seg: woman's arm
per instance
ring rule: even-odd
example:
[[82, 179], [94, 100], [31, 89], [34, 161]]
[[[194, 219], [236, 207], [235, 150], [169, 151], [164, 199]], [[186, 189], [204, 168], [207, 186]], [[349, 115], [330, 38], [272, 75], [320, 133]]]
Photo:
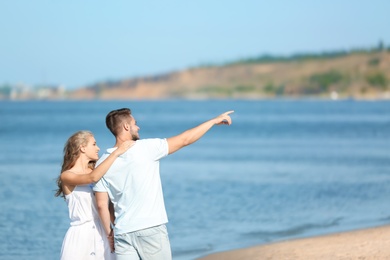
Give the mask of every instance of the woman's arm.
[[96, 182], [106, 173], [117, 157], [118, 157], [128, 150], [136, 142], [132, 141], [126, 141], [114, 151], [97, 167], [93, 171], [88, 174], [76, 174], [72, 172], [68, 171], [64, 171], [61, 175], [61, 180], [63, 184], [75, 186], [78, 185], [83, 185], [92, 183]]

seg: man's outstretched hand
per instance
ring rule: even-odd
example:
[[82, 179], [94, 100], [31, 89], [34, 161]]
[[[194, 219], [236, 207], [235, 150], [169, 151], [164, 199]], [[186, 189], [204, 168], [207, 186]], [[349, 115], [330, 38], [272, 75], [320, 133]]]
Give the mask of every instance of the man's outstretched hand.
[[230, 116], [229, 115], [235, 111], [232, 110], [227, 112], [226, 112], [222, 114], [215, 118], [215, 124], [218, 125], [230, 125], [232, 124], [232, 120]]

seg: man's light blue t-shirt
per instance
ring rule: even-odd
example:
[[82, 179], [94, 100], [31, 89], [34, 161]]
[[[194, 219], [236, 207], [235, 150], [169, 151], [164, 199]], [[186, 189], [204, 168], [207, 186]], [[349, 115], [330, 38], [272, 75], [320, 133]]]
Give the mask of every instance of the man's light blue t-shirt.
[[[163, 224], [168, 222], [163, 196], [159, 167], [159, 160], [168, 155], [168, 144], [166, 139], [144, 139], [138, 141], [126, 152], [117, 158], [105, 175], [97, 182], [93, 188], [95, 192], [107, 192], [114, 206], [115, 212], [115, 232], [119, 234], [131, 232]], [[96, 166], [105, 160], [116, 148], [109, 148], [98, 161]]]

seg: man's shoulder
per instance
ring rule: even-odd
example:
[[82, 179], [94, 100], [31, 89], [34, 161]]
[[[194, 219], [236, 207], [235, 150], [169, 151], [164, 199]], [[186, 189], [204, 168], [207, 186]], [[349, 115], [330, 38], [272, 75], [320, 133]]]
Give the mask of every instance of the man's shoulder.
[[96, 166], [103, 162], [103, 161], [111, 154], [107, 151], [106, 150], [98, 160], [97, 159]]
[[164, 143], [166, 143], [166, 139], [164, 138], [145, 138], [147, 139], [143, 139], [137, 140], [137, 144], [142, 145], [158, 145]]
[[158, 142], [166, 140], [166, 138], [147, 138], [143, 139], [137, 140], [137, 142]]

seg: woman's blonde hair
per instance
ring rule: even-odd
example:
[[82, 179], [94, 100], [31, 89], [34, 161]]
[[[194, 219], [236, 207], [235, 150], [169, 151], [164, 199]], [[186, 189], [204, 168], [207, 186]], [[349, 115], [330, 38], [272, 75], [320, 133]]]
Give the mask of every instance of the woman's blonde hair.
[[[92, 132], [86, 130], [82, 130], [75, 133], [68, 139], [64, 147], [63, 151], [64, 155], [63, 160], [61, 172], [56, 181], [58, 188], [56, 191], [55, 196], [58, 197], [58, 196], [65, 197], [63, 190], [61, 178], [61, 173], [70, 169], [74, 166], [76, 161], [80, 155], [80, 148], [87, 145], [89, 137], [93, 136]], [[88, 167], [93, 170], [95, 165], [96, 161], [90, 161]]]

